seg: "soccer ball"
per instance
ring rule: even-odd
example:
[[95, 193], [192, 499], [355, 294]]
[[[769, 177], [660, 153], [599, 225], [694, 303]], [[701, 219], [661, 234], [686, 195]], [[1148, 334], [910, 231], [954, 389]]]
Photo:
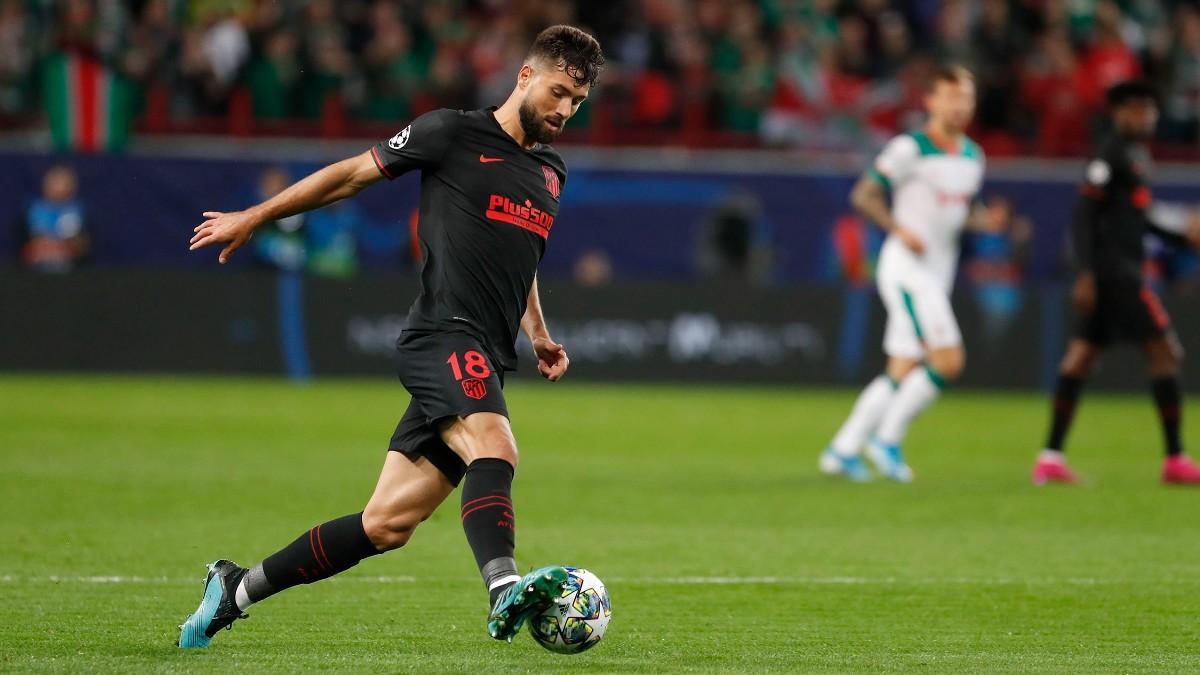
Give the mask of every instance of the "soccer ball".
[[569, 574], [567, 585], [562, 594], [561, 603], [557, 603], [532, 619], [530, 631], [533, 638], [537, 643], [549, 651], [565, 654], [580, 653], [596, 645], [602, 638], [611, 618], [611, 605], [608, 593], [602, 581], [594, 574], [584, 569], [565, 567]]

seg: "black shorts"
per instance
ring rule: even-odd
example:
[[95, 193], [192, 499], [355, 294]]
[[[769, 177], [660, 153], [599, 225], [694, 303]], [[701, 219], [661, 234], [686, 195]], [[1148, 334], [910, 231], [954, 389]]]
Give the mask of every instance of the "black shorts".
[[412, 397], [409, 407], [401, 418], [391, 439], [389, 450], [400, 452], [414, 461], [423, 456], [442, 472], [453, 485], [459, 485], [466, 468], [464, 461], [442, 441], [438, 424], [443, 420], [483, 412], [497, 413], [509, 417], [503, 393], [503, 370], [495, 368], [496, 362], [477, 338], [463, 332], [432, 332], [404, 331], [397, 343], [396, 361], [399, 378]]
[[1157, 295], [1148, 286], [1132, 283], [1105, 284], [1100, 282], [1097, 287], [1096, 304], [1092, 314], [1079, 316], [1075, 336], [1098, 346], [1107, 346], [1115, 340], [1122, 340], [1139, 343], [1166, 335], [1170, 329], [1170, 320]]

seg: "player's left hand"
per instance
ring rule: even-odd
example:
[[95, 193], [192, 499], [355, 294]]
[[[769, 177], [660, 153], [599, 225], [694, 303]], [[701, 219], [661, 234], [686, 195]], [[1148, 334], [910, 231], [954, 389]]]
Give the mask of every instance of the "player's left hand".
[[569, 366], [569, 358], [563, 346], [545, 337], [539, 337], [532, 341], [535, 356], [538, 360], [538, 371], [545, 378], [552, 382], [557, 381], [563, 377]]
[[221, 264], [226, 263], [230, 255], [248, 241], [258, 223], [256, 219], [247, 211], [227, 213], [210, 211], [202, 214], [207, 220], [194, 229], [194, 235], [189, 242], [191, 251], [214, 244], [226, 244], [217, 258]]

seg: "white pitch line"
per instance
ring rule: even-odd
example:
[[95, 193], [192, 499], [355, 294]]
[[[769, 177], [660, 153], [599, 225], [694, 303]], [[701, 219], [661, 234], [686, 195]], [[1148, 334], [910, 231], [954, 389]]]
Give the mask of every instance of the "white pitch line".
[[871, 577], [851, 576], [800, 577], [764, 576], [682, 576], [672, 577], [611, 578], [611, 582], [682, 585], [1030, 585], [1052, 585], [1056, 584], [1077, 585], [1094, 585], [1110, 583], [1120, 583], [1121, 580], [1107, 580], [1088, 578], [1044, 579], [980, 578], [953, 577], [949, 578], [932, 578]]
[[[911, 578], [889, 577], [834, 576], [669, 576], [665, 577], [613, 577], [608, 579], [609, 584], [658, 584], [688, 586], [693, 585], [737, 586], [742, 585], [874, 585], [879, 586], [902, 585], [1002, 586], [1039, 585], [1059, 585], [1088, 586], [1121, 583], [1129, 581], [1117, 579], [1071, 578], [1058, 579], [980, 578], [953, 577], [945, 578]], [[25, 584], [51, 583], [151, 585], [155, 584], [178, 585], [201, 583], [203, 577], [173, 578], [162, 576], [91, 575], [87, 576], [53, 575], [37, 576], [0, 575], [0, 583]], [[440, 577], [384, 576], [351, 576], [332, 579], [339, 583], [389, 584], [412, 584], [422, 581], [445, 582], [466, 582], [465, 578]]]
[[[124, 584], [137, 585], [160, 584], [195, 584], [203, 581], [205, 577], [184, 578], [108, 575], [75, 576], [59, 575], [34, 576], [0, 575], [0, 583], [66, 583], [89, 584]], [[372, 576], [362, 577], [352, 576], [333, 580], [339, 582], [378, 583], [382, 584], [415, 583], [418, 579], [412, 576]], [[432, 576], [425, 580], [435, 580]]]

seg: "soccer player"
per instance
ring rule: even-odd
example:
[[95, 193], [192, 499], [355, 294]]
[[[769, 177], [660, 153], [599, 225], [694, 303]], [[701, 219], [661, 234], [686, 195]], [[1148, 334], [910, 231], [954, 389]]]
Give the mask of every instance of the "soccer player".
[[417, 527], [462, 483], [461, 520], [489, 596], [488, 633], [497, 640], [511, 640], [528, 618], [550, 606], [568, 579], [564, 567], [543, 567], [520, 577], [514, 557], [515, 522], [511, 488], [518, 455], [502, 389], [505, 372], [516, 369], [514, 345], [519, 327], [529, 336], [541, 376], [556, 382], [569, 368], [568, 354], [548, 333], [539, 301], [536, 271], [555, 221], [567, 168], [551, 145], [586, 98], [605, 62], [597, 40], [575, 27], [554, 26], [539, 33], [517, 74], [513, 91], [501, 107], [473, 111], [437, 110], [421, 116], [391, 138], [356, 156], [323, 168], [266, 201], [236, 213], [206, 212], [191, 241], [191, 249], [224, 244], [218, 259], [224, 264], [260, 225], [348, 198], [382, 179], [420, 169], [419, 237], [424, 259], [420, 292], [397, 344], [398, 375], [413, 399], [396, 427], [374, 492], [362, 511], [319, 524], [249, 569], [223, 559], [210, 564], [202, 602], [181, 628], [179, 647], [206, 647], [218, 630], [231, 626], [250, 605], [296, 585], [316, 582], [351, 568], [361, 560], [405, 545]]
[[1166, 455], [1161, 478], [1166, 483], [1200, 484], [1200, 468], [1184, 454], [1180, 437], [1181, 393], [1178, 376], [1182, 351], [1162, 305], [1143, 279], [1144, 235], [1147, 231], [1173, 245], [1200, 245], [1200, 217], [1171, 205], [1153, 203], [1148, 182], [1152, 163], [1144, 141], [1152, 137], [1159, 117], [1154, 90], [1145, 83], [1132, 81], [1115, 85], [1107, 94], [1113, 132], [1099, 144], [1087, 165], [1071, 228], [1077, 275], [1071, 294], [1078, 322], [1062, 361], [1054, 394], [1050, 429], [1045, 448], [1036, 459], [1031, 478], [1035, 484], [1076, 482], [1077, 478], [1065, 462], [1063, 447], [1083, 385], [1103, 349], [1117, 339], [1139, 345], [1147, 360], [1152, 393], [1165, 434]]
[[853, 207], [889, 233], [878, 260], [877, 286], [888, 314], [883, 346], [888, 358], [885, 372], [876, 377], [860, 395], [850, 415], [820, 458], [819, 466], [825, 474], [844, 476], [857, 482], [871, 477], [860, 457], [862, 447], [879, 472], [894, 481], [909, 482], [914, 476], [900, 449], [910, 423], [935, 400], [947, 383], [959, 377], [966, 355], [949, 297], [957, 268], [960, 235], [969, 217], [984, 175], [984, 158], [979, 146], [964, 134], [976, 108], [974, 76], [961, 66], [939, 68], [924, 98], [929, 120], [922, 131], [900, 135], [887, 144], [871, 168], [857, 182], [850, 197]]

